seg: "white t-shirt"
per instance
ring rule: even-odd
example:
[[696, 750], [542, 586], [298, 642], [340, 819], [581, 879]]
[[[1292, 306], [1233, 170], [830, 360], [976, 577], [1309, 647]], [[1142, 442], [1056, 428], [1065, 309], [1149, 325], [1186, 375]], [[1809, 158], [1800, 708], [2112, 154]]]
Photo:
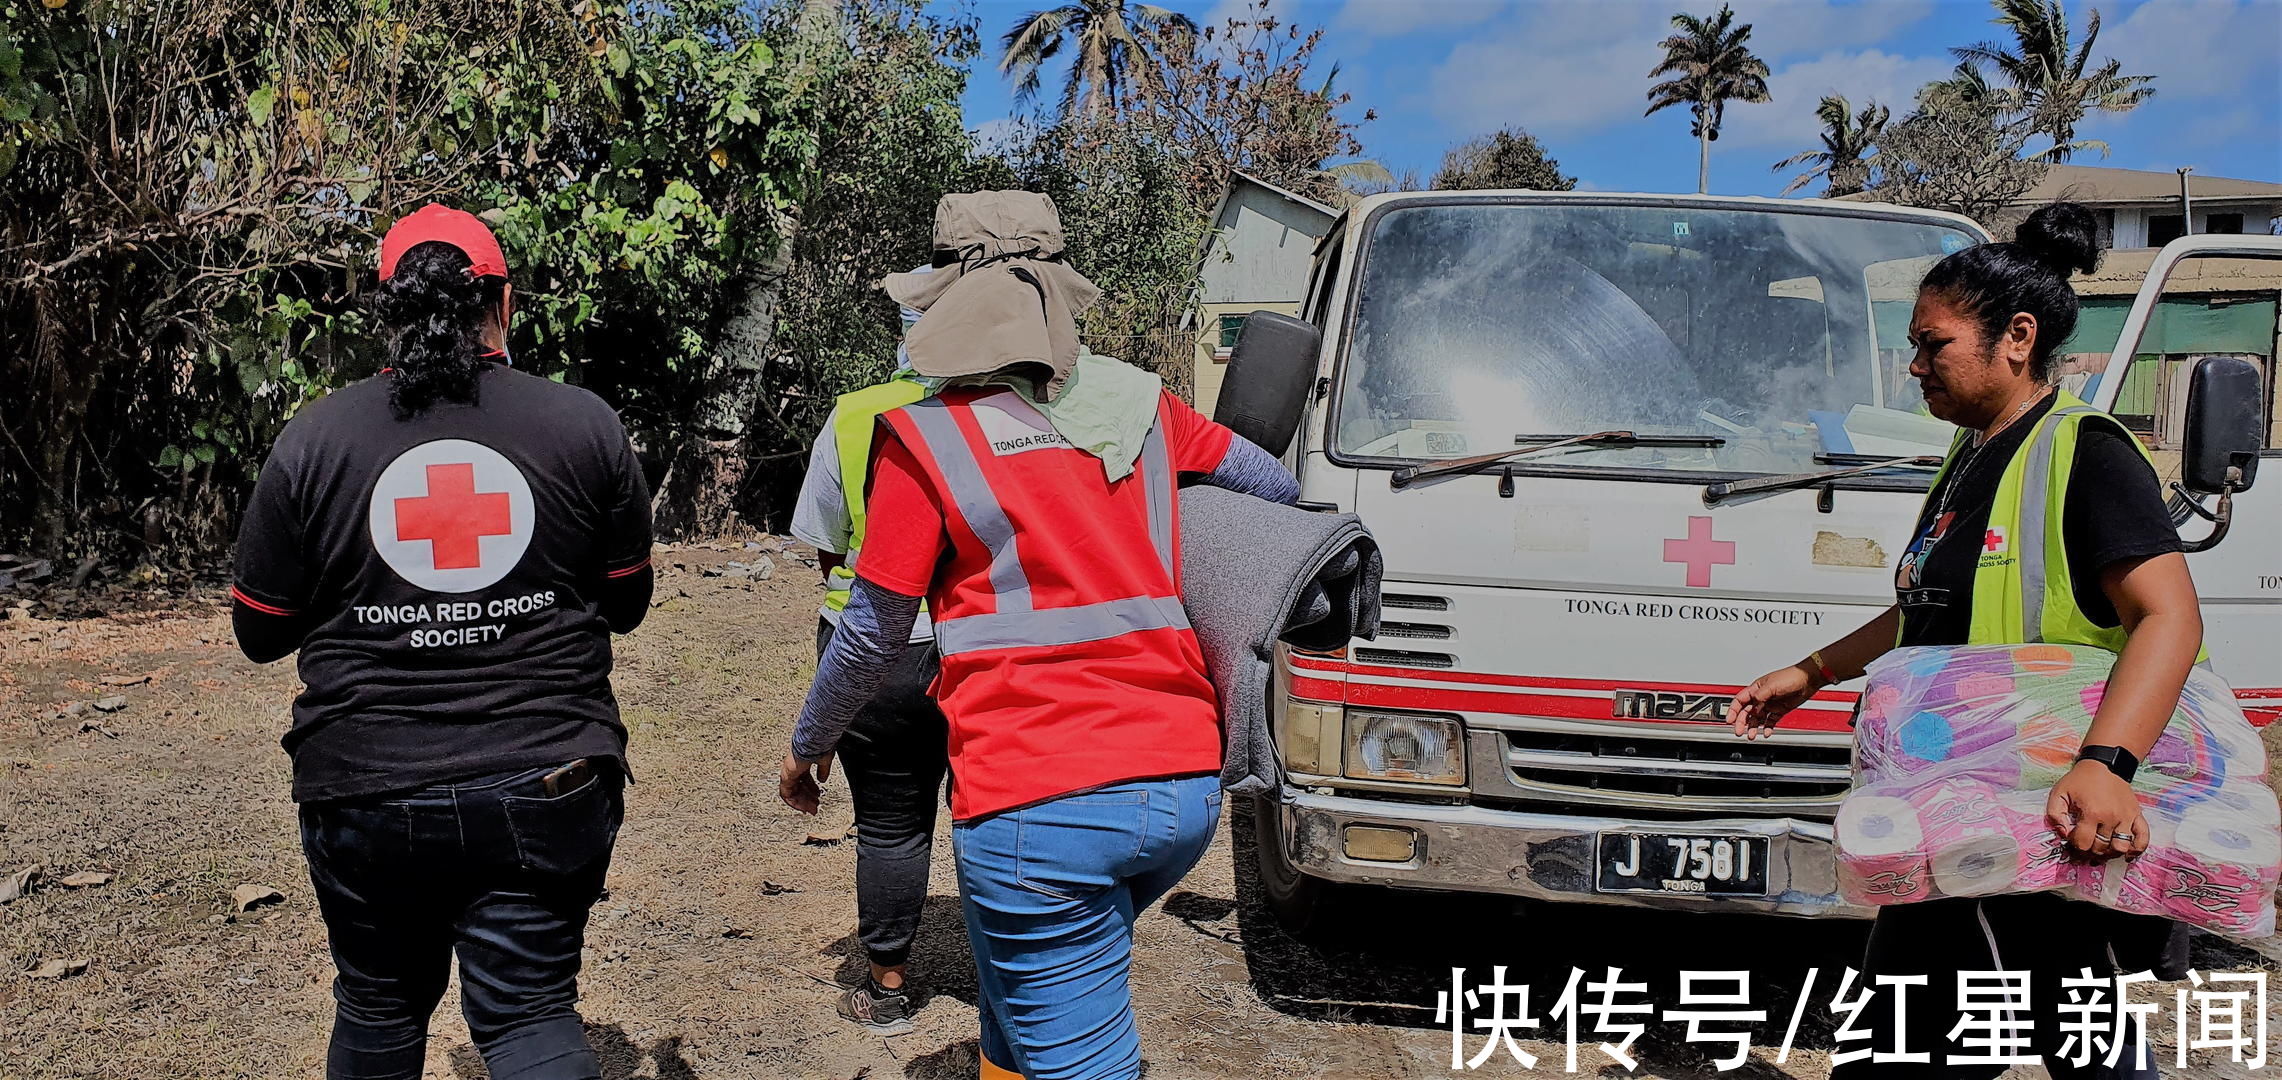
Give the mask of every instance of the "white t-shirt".
[[[823, 552], [845, 555], [849, 548], [853, 526], [843, 486], [833, 421], [837, 411], [826, 420], [814, 443], [789, 527], [793, 536]], [[916, 643], [934, 639], [930, 616], [924, 608], [918, 613], [909, 641]], [[841, 613], [822, 604], [819, 615], [836, 627]]]

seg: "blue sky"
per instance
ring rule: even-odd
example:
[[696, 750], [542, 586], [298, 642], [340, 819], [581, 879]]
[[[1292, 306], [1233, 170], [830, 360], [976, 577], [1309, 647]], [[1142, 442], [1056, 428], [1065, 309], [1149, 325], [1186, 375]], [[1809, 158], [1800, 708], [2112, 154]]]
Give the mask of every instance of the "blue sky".
[[[1644, 97], [1674, 0], [1272, 0], [1273, 13], [1328, 28], [1317, 61], [1341, 63], [1340, 88], [1354, 95], [1351, 112], [1377, 111], [1360, 132], [1367, 156], [1429, 178], [1450, 144], [1510, 124], [1535, 132], [1582, 188], [1648, 191], [1693, 191], [1697, 157], [1684, 109], [1643, 118]], [[2186, 164], [2200, 174], [2282, 182], [2282, 0], [2109, 0], [2096, 4], [2068, 3], [2072, 30], [2079, 34], [2094, 7], [2105, 16], [2095, 55], [2119, 57], [2128, 71], [2157, 75], [2155, 100], [2126, 115], [2097, 117], [2078, 132], [2111, 143], [2111, 156], [2081, 155], [2075, 163], [2168, 171]], [[1826, 92], [1880, 100], [1903, 113], [1915, 88], [1954, 66], [1947, 48], [2002, 36], [1986, 0], [1734, 0], [1738, 17], [1755, 25], [1751, 43], [1773, 71], [1771, 104], [1731, 106], [1721, 140], [1712, 147], [1711, 190], [1723, 194], [1778, 194], [1789, 177], [1769, 170], [1772, 163], [1817, 145], [1813, 107]], [[1009, 83], [995, 71], [995, 39], [1022, 14], [1052, 0], [974, 0], [991, 54], [978, 64], [964, 103], [970, 127], [985, 127], [1015, 111]], [[1204, 23], [1243, 10], [1245, 0], [1157, 0]], [[1688, 9], [1709, 15], [1717, 4], [1699, 0]]]

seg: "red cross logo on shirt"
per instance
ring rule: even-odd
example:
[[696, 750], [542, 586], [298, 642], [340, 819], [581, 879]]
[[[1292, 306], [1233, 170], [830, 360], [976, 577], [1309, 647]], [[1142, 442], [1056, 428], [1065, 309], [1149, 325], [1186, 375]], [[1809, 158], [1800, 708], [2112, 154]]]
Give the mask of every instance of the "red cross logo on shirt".
[[396, 537], [401, 541], [429, 540], [435, 569], [475, 568], [481, 566], [481, 537], [509, 534], [513, 531], [508, 493], [474, 491], [474, 465], [462, 463], [426, 465], [427, 496], [395, 499]]
[[1993, 553], [2004, 551], [2007, 546], [2007, 534], [2004, 529], [1992, 527], [1985, 532], [1984, 539], [1984, 552]]
[[1712, 567], [1716, 565], [1732, 565], [1736, 563], [1736, 542], [1713, 540], [1713, 518], [1706, 516], [1689, 517], [1688, 536], [1684, 539], [1665, 539], [1663, 561], [1670, 563], [1685, 563], [1687, 567], [1686, 586], [1692, 588], [1710, 588]]
[[495, 449], [472, 440], [439, 439], [417, 445], [400, 453], [376, 478], [367, 503], [367, 528], [376, 555], [405, 583], [434, 593], [466, 593], [490, 587], [516, 571], [532, 543], [538, 519], [530, 484], [515, 464]]

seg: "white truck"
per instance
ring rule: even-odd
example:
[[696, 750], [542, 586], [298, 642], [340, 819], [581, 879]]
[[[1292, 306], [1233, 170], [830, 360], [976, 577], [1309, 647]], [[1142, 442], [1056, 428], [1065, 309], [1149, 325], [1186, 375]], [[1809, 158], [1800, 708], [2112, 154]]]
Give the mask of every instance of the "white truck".
[[[1439, 192], [1372, 196], [1347, 210], [1319, 246], [1300, 318], [1255, 312], [1241, 334], [1216, 415], [1290, 463], [1310, 508], [1356, 511], [1377, 536], [1386, 558], [1382, 634], [1333, 654], [1282, 653], [1272, 711], [1285, 780], [1254, 806], [1259, 884], [1280, 920], [1304, 934], [1392, 888], [1499, 893], [1538, 900], [1861, 917], [1837, 895], [1830, 823], [1849, 784], [1853, 691], [1835, 687], [1792, 715], [1771, 740], [1740, 741], [1724, 723], [1728, 697], [1746, 680], [1837, 638], [1893, 601], [1893, 564], [1933, 473], [1892, 459], [1944, 454], [1953, 429], [1922, 414], [1905, 333], [1919, 278], [1941, 256], [1988, 237], [1966, 217], [1869, 203], [1593, 193]], [[2275, 458], [2270, 391], [2253, 362], [2222, 356], [2183, 368], [2185, 455], [2167, 455], [2175, 515], [2189, 540], [2215, 664], [2261, 723], [2282, 710], [2282, 481], [2248, 491], [2259, 458]], [[2107, 364], [2078, 362], [2069, 384], [2096, 405], [2112, 405], [2167, 276], [2185, 259], [2282, 259], [2282, 237], [2186, 237], [2161, 252]]]

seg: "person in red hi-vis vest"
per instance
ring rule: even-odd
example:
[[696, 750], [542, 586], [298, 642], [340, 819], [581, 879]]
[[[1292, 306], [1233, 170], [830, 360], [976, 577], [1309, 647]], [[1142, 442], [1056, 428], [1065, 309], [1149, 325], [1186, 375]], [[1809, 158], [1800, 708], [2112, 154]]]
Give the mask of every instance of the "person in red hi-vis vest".
[[1181, 474], [1288, 504], [1298, 485], [1267, 453], [1193, 411], [1144, 370], [1081, 350], [1073, 322], [1099, 292], [1060, 259], [1063, 235], [1051, 201], [1030, 192], [948, 195], [936, 210], [936, 272], [888, 278], [889, 295], [924, 314], [906, 338], [911, 366], [936, 394], [881, 416], [867, 502], [870, 523], [849, 602], [801, 714], [779, 786], [786, 803], [812, 813], [838, 736], [905, 641], [921, 597], [931, 606], [942, 664], [935, 690], [948, 721], [956, 859], [967, 928], [981, 987], [983, 1074], [1052, 1078], [1137, 1077], [1141, 1059], [1128, 988], [1133, 921], [1200, 859], [1218, 823], [1223, 739], [1214, 689], [1180, 601], [1176, 483]]

